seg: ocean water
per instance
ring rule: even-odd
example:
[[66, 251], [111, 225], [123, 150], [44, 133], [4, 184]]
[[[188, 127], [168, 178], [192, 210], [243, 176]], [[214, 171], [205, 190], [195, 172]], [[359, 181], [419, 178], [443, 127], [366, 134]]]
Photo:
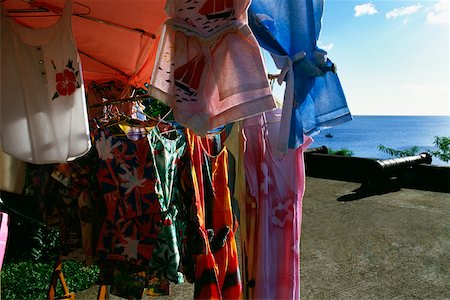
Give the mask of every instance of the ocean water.
[[[322, 130], [318, 135], [313, 136], [314, 142], [310, 147], [318, 147], [324, 145], [334, 150], [347, 149], [353, 151], [353, 156], [369, 158], [385, 159], [392, 157], [387, 154], [378, 150], [379, 144], [398, 150], [405, 150], [415, 146], [419, 147], [420, 152], [427, 150], [435, 150], [438, 148], [433, 144], [435, 136], [443, 136], [450, 137], [450, 116], [354, 116], [353, 120], [349, 122], [327, 129]], [[433, 157], [432, 164], [439, 165], [450, 166], [450, 164]], [[325, 134], [331, 134], [333, 137], [326, 137]]]

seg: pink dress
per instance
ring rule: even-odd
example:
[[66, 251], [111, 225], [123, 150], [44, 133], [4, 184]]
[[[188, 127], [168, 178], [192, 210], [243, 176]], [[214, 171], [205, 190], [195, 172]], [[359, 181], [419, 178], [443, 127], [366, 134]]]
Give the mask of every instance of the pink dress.
[[0, 212], [0, 272], [2, 269], [3, 261], [6, 249], [7, 240], [8, 236], [8, 228], [9, 218], [8, 214], [4, 212]]
[[312, 142], [311, 138], [305, 136], [305, 141], [299, 149], [289, 149], [287, 153], [276, 153], [277, 139], [281, 110], [276, 109], [259, 116], [244, 120], [243, 132], [245, 140], [245, 164], [246, 176], [251, 196], [255, 198], [257, 203], [255, 229], [257, 237], [254, 290], [249, 292], [256, 299], [300, 299], [300, 254], [299, 254], [302, 210], [302, 200], [305, 188], [304, 151]]

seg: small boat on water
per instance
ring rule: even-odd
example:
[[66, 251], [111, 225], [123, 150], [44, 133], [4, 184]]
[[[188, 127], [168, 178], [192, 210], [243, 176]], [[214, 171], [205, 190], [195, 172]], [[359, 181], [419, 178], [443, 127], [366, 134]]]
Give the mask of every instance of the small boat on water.
[[334, 137], [333, 136], [331, 133], [327, 133], [326, 132], [325, 137], [330, 138]]

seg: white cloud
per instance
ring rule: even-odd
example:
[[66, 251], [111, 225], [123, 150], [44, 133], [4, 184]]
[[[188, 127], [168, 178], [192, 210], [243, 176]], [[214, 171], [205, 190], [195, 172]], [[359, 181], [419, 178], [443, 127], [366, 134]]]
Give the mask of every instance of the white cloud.
[[366, 3], [361, 5], [356, 5], [354, 8], [355, 12], [355, 16], [357, 17], [365, 15], [372, 15], [378, 13], [377, 9], [376, 9], [374, 4], [370, 3]]
[[423, 6], [420, 4], [416, 4], [414, 5], [408, 6], [394, 9], [386, 13], [385, 16], [388, 19], [394, 19], [398, 17], [404, 16], [408, 16], [413, 14], [417, 12]]
[[450, 2], [447, 0], [439, 0], [433, 7], [432, 11], [427, 14], [427, 23], [436, 25], [443, 24], [448, 24], [449, 22], [450, 17], [449, 8], [449, 4]]

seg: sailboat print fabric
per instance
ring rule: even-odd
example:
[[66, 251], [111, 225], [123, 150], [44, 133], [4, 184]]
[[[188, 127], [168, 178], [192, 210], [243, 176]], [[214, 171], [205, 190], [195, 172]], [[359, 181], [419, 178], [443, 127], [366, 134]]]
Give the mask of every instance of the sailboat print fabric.
[[189, 0], [167, 0], [166, 9], [167, 14], [171, 19], [167, 22], [173, 27], [184, 32], [188, 35], [195, 36], [199, 38], [207, 39], [218, 35], [224, 33], [228, 30], [238, 29], [246, 24], [246, 11], [250, 1], [216, 0], [197, 1]]
[[148, 93], [173, 108], [176, 121], [192, 130], [198, 135], [204, 136], [208, 130], [275, 108], [275, 102], [272, 96], [258, 44], [247, 24], [246, 11], [250, 1], [210, 0], [168, 0], [166, 9], [169, 19], [165, 24]]
[[303, 142], [303, 134], [310, 135], [317, 133], [322, 129], [344, 123], [352, 119], [343, 90], [333, 64], [327, 57], [327, 52], [317, 47], [317, 42], [321, 28], [324, 0], [318, 0], [253, 0], [249, 10], [249, 24], [261, 46], [271, 53], [276, 65], [281, 71], [277, 81], [281, 84], [285, 80], [286, 86], [279, 137], [279, 149], [285, 151], [289, 148], [298, 148]]

